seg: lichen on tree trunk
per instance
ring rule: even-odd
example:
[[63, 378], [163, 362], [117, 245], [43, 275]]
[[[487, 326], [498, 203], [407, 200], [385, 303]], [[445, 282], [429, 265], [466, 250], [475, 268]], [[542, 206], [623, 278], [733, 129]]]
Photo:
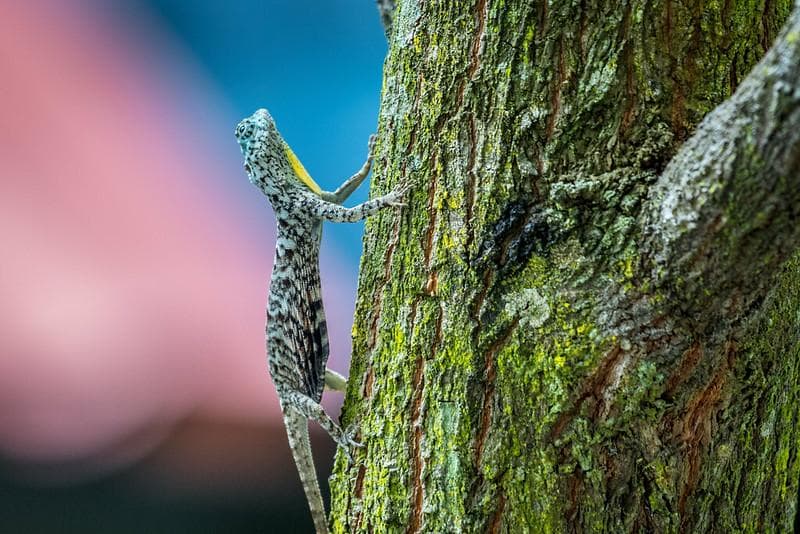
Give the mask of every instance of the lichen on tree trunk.
[[[789, 88], [786, 99], [755, 107], [781, 151], [764, 153], [744, 135], [742, 145], [719, 143], [731, 148], [732, 188], [683, 171], [680, 146], [704, 148], [693, 134], [700, 120], [737, 89], [774, 39], [790, 11], [790, 2], [622, 2], [616, 3], [523, 1], [429, 2], [399, 1], [386, 62], [373, 190], [380, 194], [402, 180], [414, 182], [405, 210], [377, 216], [367, 224], [353, 337], [353, 359], [342, 424], [358, 428], [354, 465], [339, 455], [331, 482], [333, 530], [343, 532], [787, 531], [794, 519], [800, 473], [798, 418], [800, 407], [800, 257], [787, 261], [800, 242], [800, 212], [797, 135], [776, 135], [795, 123], [799, 88]], [[686, 216], [711, 212], [710, 219], [661, 231], [659, 215], [674, 174], [686, 177]], [[764, 190], [762, 177], [776, 175], [777, 197]], [[784, 80], [767, 67], [773, 86]], [[688, 246], [690, 261], [673, 254]], [[753, 210], [736, 210], [752, 199]]]

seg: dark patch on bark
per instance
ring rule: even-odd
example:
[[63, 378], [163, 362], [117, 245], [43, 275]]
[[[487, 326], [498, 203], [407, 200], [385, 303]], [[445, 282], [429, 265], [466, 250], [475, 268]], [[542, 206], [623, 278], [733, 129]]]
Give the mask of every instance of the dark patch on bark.
[[546, 255], [550, 248], [564, 236], [551, 224], [544, 212], [534, 204], [523, 202], [513, 202], [508, 204], [502, 214], [490, 227], [479, 247], [476, 259], [473, 266], [478, 270], [482, 270], [489, 263], [493, 264], [503, 277], [511, 275], [526, 265], [532, 254]]

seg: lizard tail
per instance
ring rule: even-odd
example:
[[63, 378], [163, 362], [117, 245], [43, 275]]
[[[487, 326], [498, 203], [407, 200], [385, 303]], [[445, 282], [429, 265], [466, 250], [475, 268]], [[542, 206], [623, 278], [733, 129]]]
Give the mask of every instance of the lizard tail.
[[324, 506], [314, 465], [308, 431], [308, 422], [306, 418], [291, 410], [287, 410], [288, 413], [284, 413], [284, 419], [289, 443], [309, 506], [317, 534], [328, 534], [327, 521]]

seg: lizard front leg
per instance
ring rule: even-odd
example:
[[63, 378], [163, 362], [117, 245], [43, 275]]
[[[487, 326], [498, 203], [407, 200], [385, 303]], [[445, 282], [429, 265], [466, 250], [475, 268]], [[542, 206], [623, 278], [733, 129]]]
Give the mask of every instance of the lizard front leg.
[[327, 201], [307, 190], [295, 190], [297, 207], [316, 217], [333, 222], [354, 222], [359, 221], [387, 207], [402, 207], [401, 198], [410, 187], [406, 184], [387, 194], [349, 208]]

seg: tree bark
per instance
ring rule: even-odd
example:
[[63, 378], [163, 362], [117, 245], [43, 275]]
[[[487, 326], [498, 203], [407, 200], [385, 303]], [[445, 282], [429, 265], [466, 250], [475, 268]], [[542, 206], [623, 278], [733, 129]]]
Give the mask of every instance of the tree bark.
[[700, 0], [628, 2], [489, 0], [447, 3], [400, 0], [394, 14], [384, 78], [373, 195], [404, 181], [414, 183], [403, 211], [381, 214], [367, 223], [353, 338], [353, 359], [342, 421], [362, 444], [351, 466], [340, 453], [331, 482], [334, 532], [791, 532], [797, 505], [800, 474], [800, 173], [800, 16], [787, 0], [705, 2]]

